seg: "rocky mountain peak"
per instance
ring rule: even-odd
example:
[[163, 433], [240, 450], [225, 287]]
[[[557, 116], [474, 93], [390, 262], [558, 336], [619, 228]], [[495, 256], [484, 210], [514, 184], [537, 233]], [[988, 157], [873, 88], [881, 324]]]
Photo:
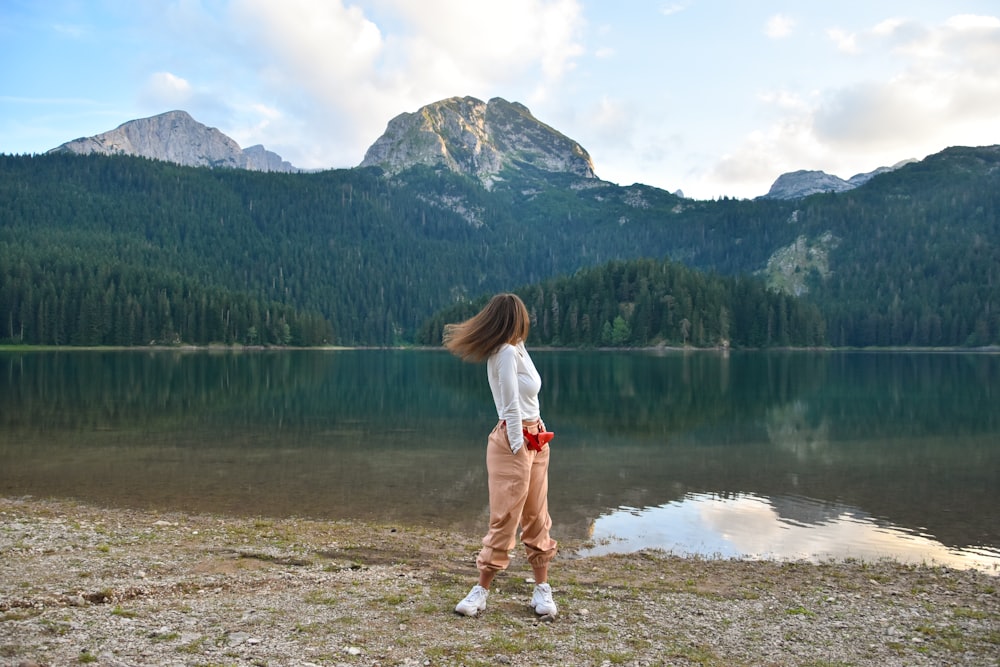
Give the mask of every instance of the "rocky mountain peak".
[[299, 170], [274, 153], [258, 145], [244, 150], [232, 139], [217, 129], [208, 127], [195, 120], [185, 111], [175, 110], [147, 118], [129, 121], [108, 132], [67, 142], [48, 152], [94, 153], [130, 155], [162, 160], [188, 166], [226, 167], [262, 171], [295, 172]]
[[401, 114], [389, 121], [386, 131], [368, 150], [359, 167], [378, 166], [391, 176], [415, 165], [441, 166], [477, 179], [487, 188], [503, 178], [502, 173], [505, 169], [524, 171], [532, 169], [573, 174], [583, 179], [596, 179], [592, 161], [585, 149], [576, 142], [536, 119], [525, 105], [495, 97], [486, 103], [472, 97], [454, 97], [427, 105], [415, 112]]
[[904, 160], [890, 167], [880, 167], [870, 172], [859, 173], [846, 180], [840, 178], [821, 171], [801, 170], [780, 175], [772, 185], [768, 193], [758, 199], [781, 199], [790, 200], [799, 199], [814, 194], [828, 192], [842, 192], [861, 186], [877, 175], [892, 171], [912, 162], [914, 160]]
[[841, 192], [851, 189], [856, 186], [840, 178], [821, 171], [803, 170], [781, 174], [772, 185], [768, 193], [761, 198], [768, 199], [798, 199], [813, 194], [825, 192]]

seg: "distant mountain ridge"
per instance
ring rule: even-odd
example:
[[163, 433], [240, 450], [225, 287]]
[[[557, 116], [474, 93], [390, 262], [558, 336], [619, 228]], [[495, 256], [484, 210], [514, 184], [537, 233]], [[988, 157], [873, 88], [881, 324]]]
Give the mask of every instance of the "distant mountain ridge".
[[[419, 165], [445, 169], [472, 178], [488, 190], [512, 176], [533, 179], [559, 173], [596, 185], [601, 183], [589, 153], [577, 142], [535, 118], [526, 106], [497, 97], [487, 102], [469, 96], [449, 98], [423, 106], [415, 112], [402, 113], [390, 120], [384, 133], [370, 146], [358, 167], [379, 167], [390, 177]], [[87, 153], [131, 155], [167, 161], [186, 166], [228, 167], [255, 171], [292, 173], [304, 171], [258, 144], [242, 150], [238, 143], [214, 127], [207, 127], [180, 109], [146, 118], [129, 121], [110, 131], [69, 141], [47, 152]], [[816, 193], [842, 192], [858, 187], [877, 175], [897, 169], [914, 160], [909, 160], [844, 179], [817, 170], [800, 170], [779, 175], [768, 192], [756, 199], [797, 200]]]
[[880, 167], [870, 172], [856, 174], [849, 179], [845, 180], [822, 171], [810, 170], [800, 170], [783, 174], [777, 178], [766, 195], [762, 195], [757, 199], [774, 199], [793, 200], [820, 193], [841, 192], [853, 189], [867, 182], [875, 176], [895, 170], [915, 160], [904, 160], [890, 167]]
[[208, 127], [195, 120], [185, 111], [175, 110], [147, 118], [129, 121], [110, 131], [90, 137], [79, 138], [65, 143], [49, 151], [50, 153], [65, 152], [81, 154], [97, 153], [111, 155], [122, 154], [162, 160], [188, 166], [226, 167], [269, 172], [297, 172], [302, 171], [259, 144], [243, 149], [232, 139], [217, 129]]
[[415, 112], [401, 114], [389, 121], [386, 131], [368, 150], [359, 167], [378, 166], [391, 176], [416, 165], [440, 166], [475, 179], [488, 189], [503, 178], [503, 171], [510, 170], [522, 172], [536, 170], [552, 173], [567, 173], [583, 179], [597, 179], [590, 155], [581, 145], [535, 118], [526, 106], [495, 97], [485, 103], [473, 97], [454, 97], [427, 105]]

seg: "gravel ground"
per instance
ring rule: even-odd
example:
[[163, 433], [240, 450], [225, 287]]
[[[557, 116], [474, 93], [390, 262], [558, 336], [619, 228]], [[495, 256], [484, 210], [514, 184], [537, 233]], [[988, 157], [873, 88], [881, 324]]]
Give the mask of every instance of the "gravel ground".
[[990, 573], [879, 563], [789, 563], [683, 558], [648, 552], [587, 558], [573, 556], [578, 545], [566, 545], [553, 565], [551, 580], [560, 612], [554, 620], [539, 620], [527, 605], [531, 593], [530, 570], [522, 555], [496, 580], [486, 612], [475, 618], [457, 616], [452, 608], [474, 582], [478, 536], [454, 535], [422, 528], [294, 519], [245, 518], [109, 509], [62, 501], [0, 497], [0, 665], [596, 665], [812, 665], [1000, 665], [1000, 578]]

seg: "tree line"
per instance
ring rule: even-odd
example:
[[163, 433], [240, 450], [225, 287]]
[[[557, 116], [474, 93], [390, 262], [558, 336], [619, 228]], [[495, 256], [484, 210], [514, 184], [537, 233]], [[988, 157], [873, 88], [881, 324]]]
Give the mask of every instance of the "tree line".
[[192, 279], [179, 275], [84, 261], [59, 252], [37, 255], [10, 243], [0, 242], [0, 311], [4, 316], [0, 331], [0, 342], [46, 345], [107, 346], [175, 345], [182, 343], [264, 345], [321, 345], [330, 343], [334, 335], [326, 318], [242, 293], [203, 286]]
[[[818, 307], [804, 300], [770, 290], [760, 278], [709, 275], [666, 260], [615, 260], [604, 265], [581, 270], [571, 277], [559, 277], [515, 290], [530, 311], [532, 325], [528, 342], [534, 345], [588, 347], [638, 347], [661, 346], [731, 347], [819, 346], [825, 344], [825, 323]], [[486, 297], [446, 309], [429, 319], [419, 334], [418, 342], [428, 345], [440, 344], [444, 325], [468, 318], [486, 304]]]

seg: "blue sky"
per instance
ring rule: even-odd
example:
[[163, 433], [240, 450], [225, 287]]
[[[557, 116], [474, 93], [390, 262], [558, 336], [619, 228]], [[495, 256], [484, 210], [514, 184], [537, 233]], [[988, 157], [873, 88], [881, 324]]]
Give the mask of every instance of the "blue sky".
[[244, 146], [262, 144], [301, 168], [355, 167], [392, 117], [451, 96], [498, 97], [525, 104], [537, 118], [580, 143], [590, 153], [599, 177], [624, 185], [640, 182], [701, 199], [763, 195], [782, 172], [815, 168], [844, 178], [957, 145], [1000, 144], [1000, 3], [995, 0], [843, 0], [836, 2], [745, 0], [356, 0], [0, 0], [0, 153], [42, 153], [66, 141], [107, 131], [129, 120], [180, 108]]

